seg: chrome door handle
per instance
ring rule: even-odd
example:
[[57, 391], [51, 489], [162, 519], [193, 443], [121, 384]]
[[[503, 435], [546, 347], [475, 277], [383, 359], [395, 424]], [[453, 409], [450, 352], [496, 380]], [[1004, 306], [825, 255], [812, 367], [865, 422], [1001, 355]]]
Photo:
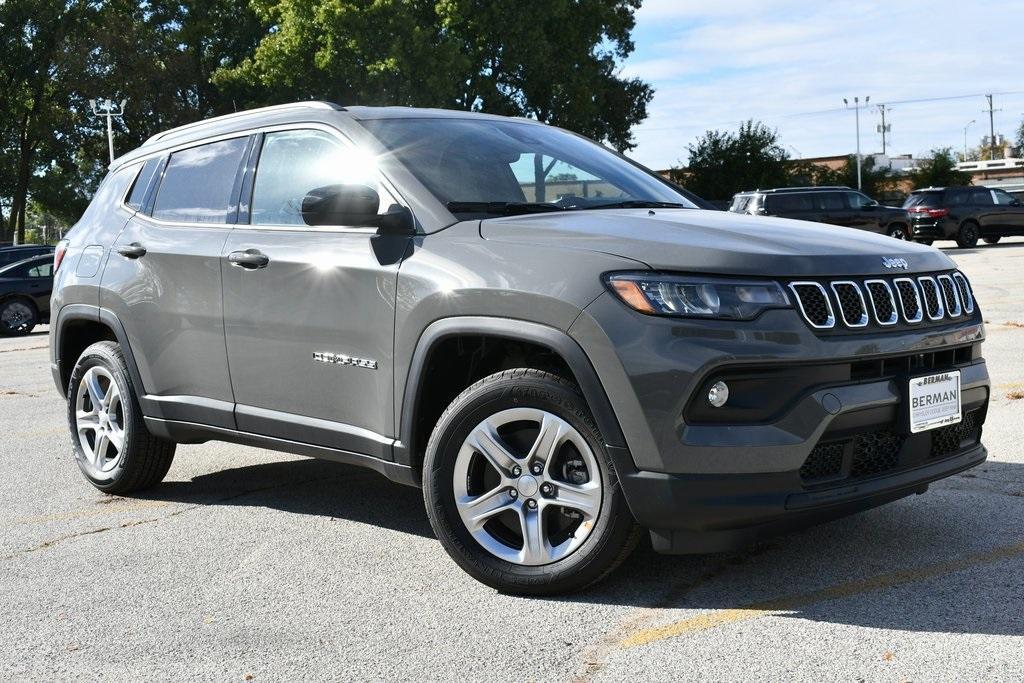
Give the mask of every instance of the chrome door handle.
[[247, 249], [249, 250], [231, 252], [228, 257], [229, 262], [234, 266], [250, 270], [265, 268], [269, 263], [269, 257], [256, 249]]
[[117, 247], [116, 250], [120, 255], [130, 259], [138, 259], [145, 255], [147, 252], [146, 248], [135, 242]]

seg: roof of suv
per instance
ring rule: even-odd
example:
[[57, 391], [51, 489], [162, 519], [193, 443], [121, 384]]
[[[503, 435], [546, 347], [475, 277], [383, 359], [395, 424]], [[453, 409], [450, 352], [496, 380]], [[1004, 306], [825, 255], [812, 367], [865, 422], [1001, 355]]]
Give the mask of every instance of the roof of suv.
[[741, 192], [736, 194], [753, 194], [757, 193], [766, 194], [791, 193], [809, 193], [823, 191], [838, 191], [836, 190], [849, 191], [853, 189], [847, 186], [809, 186], [807, 187], [796, 187], [774, 188], [751, 190]]
[[[302, 121], [328, 120], [340, 115], [355, 121], [395, 118], [466, 118], [506, 120], [510, 117], [475, 112], [425, 108], [395, 107], [342, 106], [335, 103], [323, 101], [302, 101], [247, 110], [201, 120], [154, 134], [140, 146], [117, 159], [111, 165], [112, 169], [153, 152], [178, 145], [240, 130], [271, 124], [284, 124]], [[537, 121], [520, 117], [522, 122], [540, 125]]]

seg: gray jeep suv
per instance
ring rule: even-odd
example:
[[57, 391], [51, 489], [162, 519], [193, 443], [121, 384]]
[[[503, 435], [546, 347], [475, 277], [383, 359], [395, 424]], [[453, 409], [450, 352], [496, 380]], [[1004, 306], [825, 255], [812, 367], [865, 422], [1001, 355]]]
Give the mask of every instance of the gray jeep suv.
[[659, 552], [711, 552], [735, 547], [771, 533], [843, 515], [926, 490], [929, 483], [978, 464], [987, 456], [980, 440], [989, 395], [981, 315], [966, 279], [939, 250], [850, 229], [700, 210], [658, 176], [585, 138], [535, 122], [461, 112], [351, 107], [309, 102], [229, 115], [161, 133], [114, 163], [87, 211], [57, 251], [51, 334], [53, 378], [66, 399], [76, 462], [95, 488], [124, 495], [162, 481], [178, 444], [222, 440], [366, 466], [403, 485], [422, 486], [429, 520], [446, 550], [472, 576], [503, 591], [540, 595], [582, 588], [604, 577], [629, 554], [645, 527]]

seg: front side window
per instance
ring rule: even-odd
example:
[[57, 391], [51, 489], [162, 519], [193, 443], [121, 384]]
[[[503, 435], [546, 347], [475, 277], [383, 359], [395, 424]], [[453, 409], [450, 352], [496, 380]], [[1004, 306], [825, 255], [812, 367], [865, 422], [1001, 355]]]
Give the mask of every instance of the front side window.
[[874, 205], [874, 203], [870, 198], [858, 192], [848, 192], [845, 193], [850, 207], [854, 209], [860, 209], [866, 206]]
[[696, 209], [694, 204], [666, 184], [594, 142], [552, 127], [522, 122], [482, 119], [420, 118], [370, 119], [361, 122], [435, 197], [456, 213], [473, 211], [460, 209], [459, 204], [483, 204], [546, 203], [552, 209], [583, 209], [619, 205], [630, 202], [658, 202]]
[[255, 225], [305, 225], [301, 210], [304, 197], [312, 190], [337, 184], [359, 184], [375, 189], [380, 197], [378, 212], [387, 211], [396, 201], [380, 183], [374, 161], [354, 148], [344, 145], [335, 137], [319, 130], [296, 130], [267, 133], [263, 144], [255, 177], [251, 207], [251, 223]]
[[1003, 205], [1007, 206], [1012, 204], [1015, 200], [1013, 196], [1006, 192], [1001, 190], [992, 190], [992, 195], [994, 200], [997, 205]]
[[156, 197], [152, 215], [158, 220], [192, 223], [223, 224], [228, 223], [233, 213], [232, 192], [248, 139], [241, 137], [207, 144], [178, 151], [171, 155]]

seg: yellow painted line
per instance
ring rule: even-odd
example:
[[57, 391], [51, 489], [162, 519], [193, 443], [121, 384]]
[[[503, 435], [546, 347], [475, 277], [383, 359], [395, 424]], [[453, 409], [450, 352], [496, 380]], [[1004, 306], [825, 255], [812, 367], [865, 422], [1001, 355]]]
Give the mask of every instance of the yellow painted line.
[[34, 524], [39, 524], [100, 516], [110, 514], [116, 514], [166, 507], [172, 504], [166, 501], [152, 500], [135, 500], [126, 502], [98, 503], [95, 507], [68, 511], [60, 513], [30, 517], [16, 518], [12, 526]]
[[933, 578], [951, 573], [1024, 555], [1024, 542], [964, 557], [908, 570], [892, 572], [847, 582], [811, 592], [752, 604], [741, 608], [718, 610], [668, 624], [639, 631], [621, 641], [620, 646], [624, 648], [636, 647], [671, 638], [782, 612], [793, 611], [821, 601], [845, 598]]

